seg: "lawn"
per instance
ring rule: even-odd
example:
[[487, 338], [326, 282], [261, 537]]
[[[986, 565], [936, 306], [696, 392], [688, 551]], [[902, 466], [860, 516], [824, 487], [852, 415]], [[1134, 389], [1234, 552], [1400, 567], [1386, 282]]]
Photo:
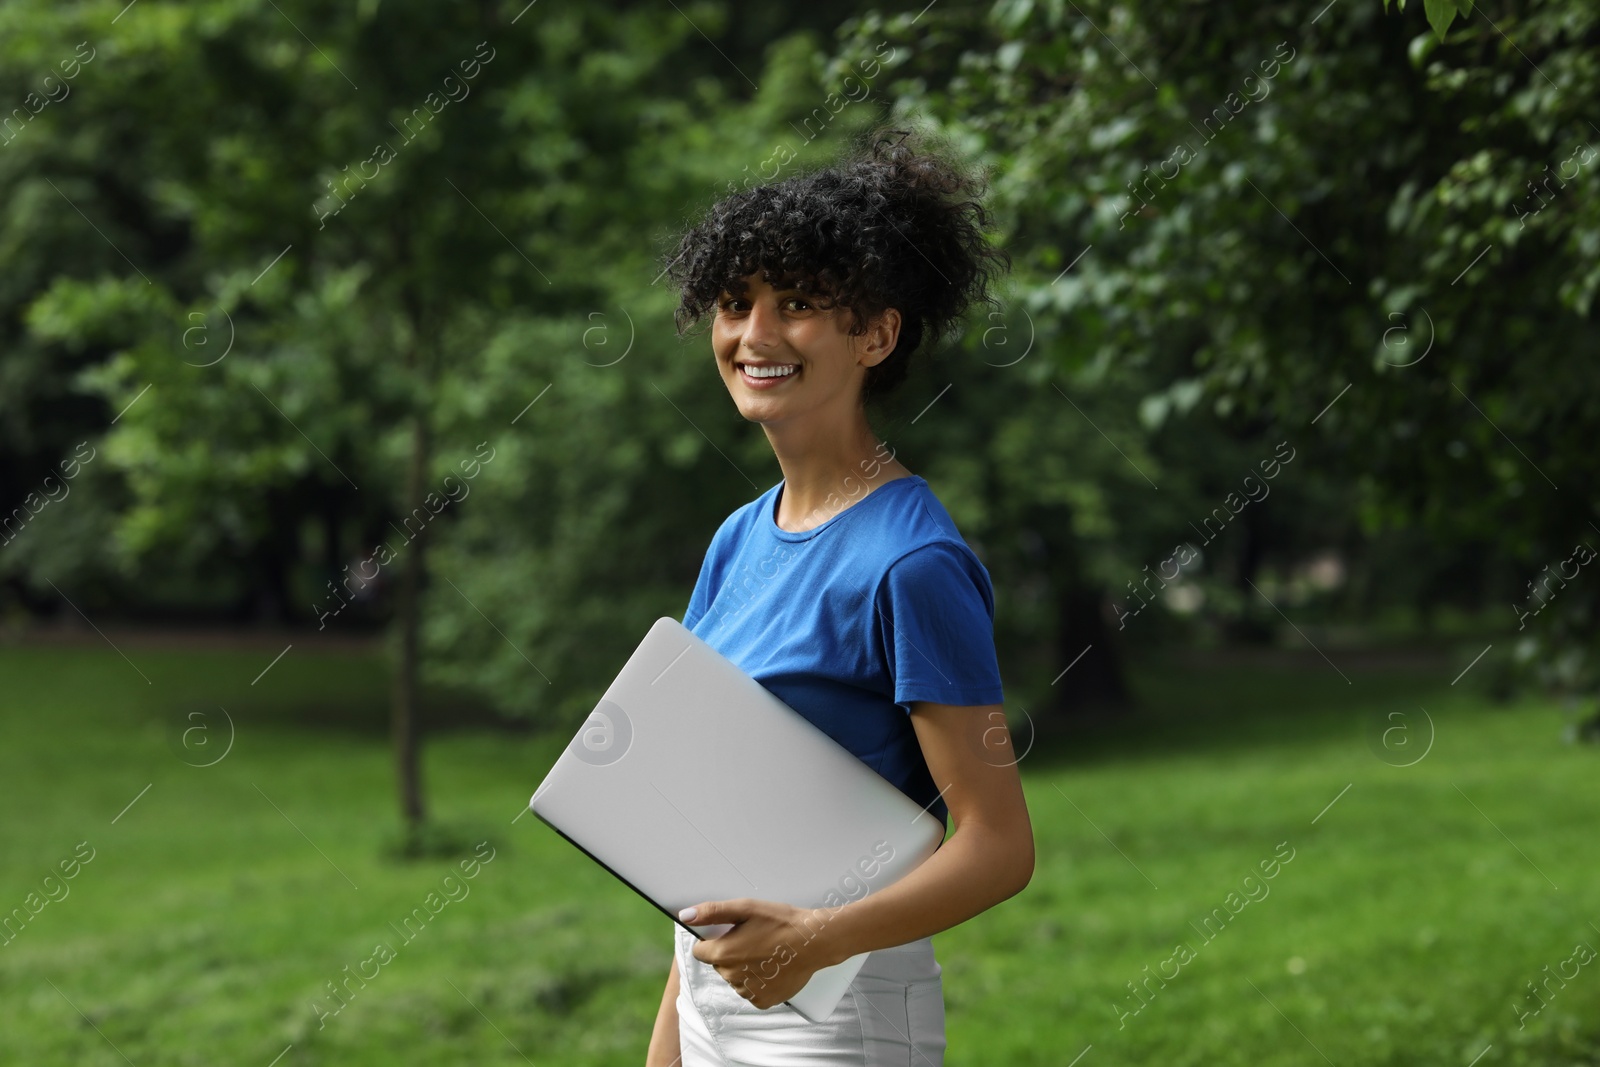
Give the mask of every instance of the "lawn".
[[[30, 917], [0, 950], [0, 1063], [86, 1065], [640, 1064], [670, 959], [672, 931], [664, 919], [530, 816], [512, 823], [565, 739], [473, 727], [429, 737], [423, 774], [436, 815], [463, 835], [458, 856], [404, 864], [384, 858], [395, 828], [382, 661], [367, 652], [296, 648], [264, 673], [275, 648], [201, 651], [84, 645], [0, 647], [0, 787], [8, 813], [0, 832], [0, 908]], [[1562, 743], [1560, 709], [1535, 699], [1497, 708], [1448, 669], [1350, 669], [1206, 665], [1152, 659], [1134, 667], [1145, 709], [1128, 723], [1029, 751], [1021, 764], [1038, 846], [1037, 874], [1024, 894], [934, 940], [944, 970], [951, 1065], [1166, 1065], [1600, 1065], [1600, 965], [1577, 947], [1600, 949], [1600, 750]], [[329, 985], [377, 969], [337, 1001]], [[431, 895], [436, 915], [401, 926]]]

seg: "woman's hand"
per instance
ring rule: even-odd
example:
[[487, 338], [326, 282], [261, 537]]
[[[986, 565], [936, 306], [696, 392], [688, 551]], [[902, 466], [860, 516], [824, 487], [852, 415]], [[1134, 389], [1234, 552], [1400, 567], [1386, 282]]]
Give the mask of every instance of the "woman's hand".
[[696, 959], [712, 965], [739, 994], [762, 1010], [780, 1004], [800, 991], [816, 971], [834, 962], [828, 956], [828, 943], [819, 936], [831, 913], [829, 908], [806, 909], [778, 902], [747, 898], [702, 903], [680, 913], [680, 920], [698, 926], [732, 922], [734, 928], [715, 938], [698, 941], [691, 949]]

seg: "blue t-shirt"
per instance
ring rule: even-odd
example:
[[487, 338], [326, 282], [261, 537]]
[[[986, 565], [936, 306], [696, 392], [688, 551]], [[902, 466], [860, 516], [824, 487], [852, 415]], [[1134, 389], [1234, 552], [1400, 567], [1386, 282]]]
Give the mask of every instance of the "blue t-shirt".
[[993, 595], [990, 577], [924, 479], [914, 475], [888, 481], [818, 526], [801, 532], [784, 531], [774, 522], [783, 481], [730, 514], [711, 541], [683, 620], [685, 626], [944, 823], [948, 809], [928, 770], [910, 716], [913, 700], [956, 705], [1001, 704], [1003, 695], [993, 636]]

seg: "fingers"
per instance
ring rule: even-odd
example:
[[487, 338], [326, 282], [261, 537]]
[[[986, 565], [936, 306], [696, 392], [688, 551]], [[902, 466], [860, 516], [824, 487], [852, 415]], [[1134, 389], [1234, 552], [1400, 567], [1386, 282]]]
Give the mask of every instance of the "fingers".
[[760, 1002], [759, 994], [751, 990], [747, 979], [742, 975], [736, 972], [729, 973], [731, 969], [719, 969], [719, 971], [739, 995], [757, 1008], [763, 1008], [771, 1006]]
[[751, 917], [754, 913], [755, 901], [751, 898], [733, 898], [728, 900], [704, 902], [682, 909], [678, 915], [679, 921], [701, 925], [716, 923], [737, 923]]

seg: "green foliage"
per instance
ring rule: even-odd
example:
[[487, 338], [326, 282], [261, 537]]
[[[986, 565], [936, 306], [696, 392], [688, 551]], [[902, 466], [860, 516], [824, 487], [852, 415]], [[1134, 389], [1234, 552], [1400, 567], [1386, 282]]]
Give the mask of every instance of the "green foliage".
[[[1600, 430], [1600, 369], [1580, 354], [1600, 342], [1593, 311], [1600, 280], [1600, 204], [1586, 103], [1600, 95], [1600, 71], [1587, 44], [1600, 24], [1591, 8], [1547, 0], [1500, 27], [1474, 19], [1445, 45], [1416, 50], [1404, 27], [1372, 6], [1334, 7], [1310, 31], [1300, 13], [1239, 3], [1189, 9], [1156, 4], [1002, 3], [986, 15], [932, 9], [918, 25], [865, 17], [853, 30], [858, 43], [884, 34], [912, 55], [895, 86], [902, 109], [924, 113], [993, 163], [1008, 245], [1018, 260], [1019, 297], [1046, 343], [1038, 374], [1084, 374], [1126, 389], [1152, 421], [1172, 422], [1179, 397], [1255, 446], [1284, 439], [1305, 453], [1290, 481], [1345, 513], [1318, 515], [1325, 543], [1365, 542], [1408, 526], [1426, 530], [1431, 551], [1471, 562], [1469, 579], [1493, 603], [1524, 602], [1526, 581], [1594, 536], [1600, 513], [1580, 488], [1592, 482], [1592, 442]], [[1559, 646], [1576, 656], [1575, 692], [1600, 689], [1600, 582], [1574, 581], [1539, 622], [1544, 660]], [[1153, 527], [1143, 561], [1218, 501], [1201, 492], [1166, 515], [1147, 507], [1177, 481], [1192, 492], [1202, 463], [1192, 443], [1177, 450], [1182, 477], [1153, 477], [1163, 492], [1128, 501]], [[1001, 423], [1029, 415], [1009, 409], [990, 412]]]
[[[291, 14], [305, 37], [277, 32], [286, 15], [257, 0], [130, 11], [60, 109], [72, 122], [30, 127], [10, 150], [18, 194], [42, 205], [10, 231], [41, 246], [41, 219], [70, 237], [19, 298], [39, 381], [56, 352], [87, 352], [69, 385], [104, 411], [103, 471], [123, 498], [111, 509], [59, 508], [63, 523], [96, 523], [107, 580], [192, 598], [195, 579], [223, 604], [265, 588], [271, 616], [348, 629], [353, 570], [392, 590], [401, 565], [373, 563], [380, 545], [403, 557], [427, 545], [432, 563], [422, 606], [426, 674], [474, 689], [501, 708], [560, 722], [592, 704], [591, 688], [657, 615], [680, 614], [715, 522], [775, 477], [769, 450], [738, 421], [706, 359], [692, 357], [671, 333], [672, 294], [654, 280], [665, 231], [735, 181], [754, 181], [778, 157], [787, 169], [815, 165], [874, 117], [873, 66], [831, 67], [814, 31], [800, 30], [728, 63], [694, 28], [718, 32], [723, 9], [708, 5], [692, 22], [673, 10], [547, 9], [476, 13], [415, 8]], [[414, 543], [407, 518], [481, 447], [495, 457]], [[405, 476], [417, 426], [427, 433], [427, 470], [414, 499]], [[45, 560], [17, 553], [0, 562], [50, 594]], [[161, 218], [106, 221], [128, 199], [156, 204]], [[85, 15], [81, 28], [57, 27], [64, 41], [105, 31]], [[762, 79], [748, 98], [740, 67]], [[108, 146], [140, 143], [131, 160]], [[77, 578], [95, 577], [77, 555]]]
[[[1105, 646], [1283, 625], [1251, 585], [1328, 549], [1353, 561], [1347, 590], [1290, 606], [1353, 615], [1395, 601], [1522, 603], [1527, 582], [1600, 521], [1582, 495], [1597, 425], [1593, 317], [1600, 276], [1600, 214], [1583, 105], [1600, 94], [1590, 9], [1544, 0], [1497, 24], [1464, 4], [1449, 41], [1372, 4], [1336, 5], [1316, 15], [1236, 2], [1196, 6], [1036, 0], [861, 13], [822, 3], [792, 15], [704, 3], [690, 21], [668, 8], [396, 7], [282, 11], [264, 0], [225, 0], [200, 6], [137, 4], [113, 24], [91, 10], [13, 3], [0, 47], [16, 98], [89, 38], [96, 57], [0, 151], [4, 190], [0, 445], [19, 473], [0, 484], [20, 498], [86, 439], [101, 451], [70, 500], [43, 513], [0, 553], [10, 612], [78, 591], [86, 608], [167, 604], [343, 630], [386, 619], [396, 564], [347, 612], [338, 582], [383, 545], [480, 446], [495, 457], [420, 535], [430, 563], [421, 609], [425, 674], [516, 713], [570, 726], [652, 617], [681, 613], [709, 536], [723, 516], [779, 477], [761, 433], [739, 420], [709, 364], [704, 336], [677, 340], [656, 260], [668, 232], [730, 187], [821, 164], [882, 116], [942, 133], [958, 154], [989, 167], [1001, 239], [1019, 263], [1004, 313], [978, 322], [952, 351], [932, 355], [875, 425], [913, 470], [928, 477], [993, 571], [1010, 696], [1025, 706], [1060, 705], [1055, 677], [1087, 643], [1083, 619], [1110, 621]], [[1593, 582], [1574, 582], [1540, 619], [1531, 663], [1559, 663], [1574, 693], [1592, 692], [1600, 602]], [[1204, 602], [1192, 615], [1138, 609], [1148, 576], [1186, 540], [1203, 554], [1184, 581]], [[1298, 457], [1219, 539], [1197, 531], [1283, 441]], [[405, 475], [419, 432], [427, 455], [417, 492]]]
[[[1449, 26], [1458, 13], [1464, 18], [1470, 15], [1472, 10], [1472, 0], [1424, 0], [1424, 7], [1429, 24], [1440, 41], [1444, 40]], [[1397, 9], [1403, 12], [1406, 6], [1406, 0], [1393, 0]], [[1383, 0], [1385, 12], [1389, 10], [1391, 0]]]

